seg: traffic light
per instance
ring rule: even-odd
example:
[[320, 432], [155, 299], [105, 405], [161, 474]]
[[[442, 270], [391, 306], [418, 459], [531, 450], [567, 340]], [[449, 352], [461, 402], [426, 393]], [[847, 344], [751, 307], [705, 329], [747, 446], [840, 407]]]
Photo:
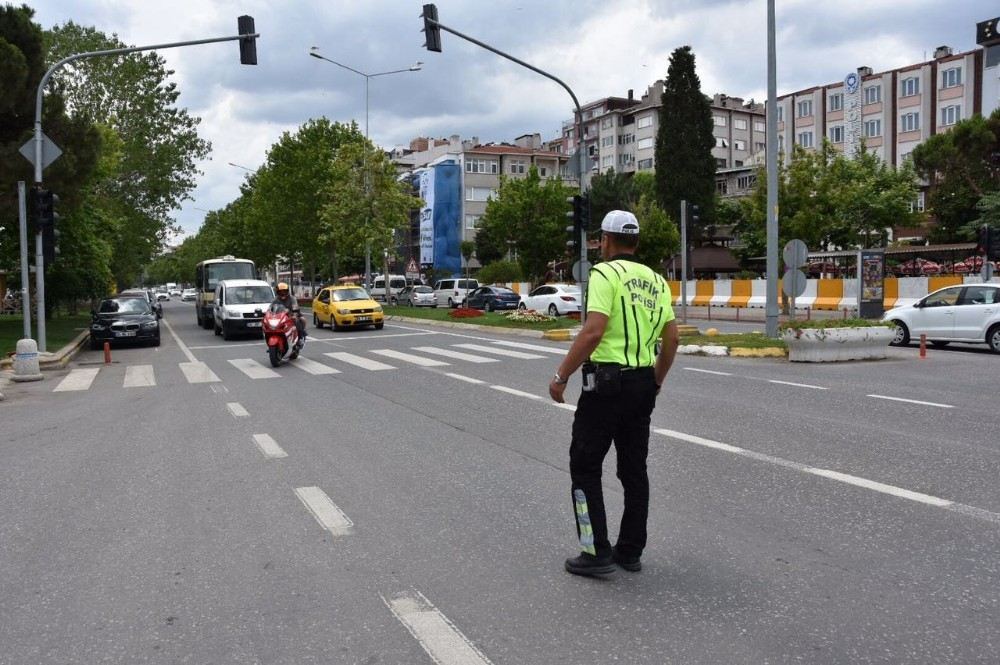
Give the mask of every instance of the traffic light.
[[700, 220], [700, 209], [699, 205], [689, 202], [688, 201], [687, 222], [690, 226], [697, 226]]
[[256, 34], [253, 17], [248, 15], [238, 16], [238, 35], [248, 35], [239, 39], [240, 55], [240, 63], [246, 65], [257, 65], [256, 42], [256, 37], [250, 36]]
[[1000, 229], [993, 228], [989, 228], [987, 235], [987, 253], [988, 260], [996, 260], [1000, 259]]
[[37, 229], [42, 235], [43, 259], [46, 266], [54, 262], [56, 257], [59, 253], [58, 242], [60, 231], [56, 228], [60, 217], [55, 211], [55, 207], [58, 203], [58, 197], [51, 190], [36, 188], [33, 192]]
[[579, 256], [580, 252], [579, 243], [580, 243], [584, 227], [583, 223], [584, 217], [585, 200], [583, 196], [577, 195], [566, 198], [572, 209], [565, 214], [570, 224], [566, 226], [566, 231], [569, 237], [566, 243], [568, 253], [574, 257]]
[[438, 24], [438, 13], [435, 4], [424, 4], [423, 7], [422, 17], [424, 21], [425, 45], [428, 51], [437, 52], [442, 53], [440, 28]]

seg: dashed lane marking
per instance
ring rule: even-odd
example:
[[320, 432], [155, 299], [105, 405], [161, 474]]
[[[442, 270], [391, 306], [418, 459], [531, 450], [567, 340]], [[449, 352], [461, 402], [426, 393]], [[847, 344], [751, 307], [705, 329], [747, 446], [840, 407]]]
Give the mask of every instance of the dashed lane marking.
[[489, 659], [441, 612], [425, 596], [415, 591], [408, 593], [397, 594], [390, 598], [381, 595], [383, 601], [393, 614], [406, 628], [431, 659], [439, 665], [490, 665]]
[[234, 417], [248, 417], [249, 413], [240, 403], [236, 402], [231, 402], [226, 404], [227, 408]]
[[295, 488], [296, 495], [322, 527], [335, 536], [350, 534], [354, 524], [341, 509], [335, 505], [322, 489], [314, 487]]
[[940, 408], [945, 408], [949, 409], [954, 407], [953, 405], [924, 401], [902, 398], [882, 395], [874, 394], [869, 394], [867, 397], [878, 399], [888, 400]]
[[723, 376], [732, 376], [731, 373], [712, 370], [708, 370], [697, 368], [688, 367], [684, 367], [680, 369], [687, 371], [696, 372], [709, 374]]
[[445, 375], [468, 383], [475, 384], [483, 384], [487, 382], [481, 380], [453, 373], [445, 373]]
[[798, 383], [779, 380], [768, 380], [769, 383], [812, 389], [819, 390], [827, 390], [827, 388], [825, 387], [815, 385]]
[[268, 433], [262, 434], [254, 434], [253, 439], [261, 451], [266, 457], [274, 459], [287, 457], [287, 454]]

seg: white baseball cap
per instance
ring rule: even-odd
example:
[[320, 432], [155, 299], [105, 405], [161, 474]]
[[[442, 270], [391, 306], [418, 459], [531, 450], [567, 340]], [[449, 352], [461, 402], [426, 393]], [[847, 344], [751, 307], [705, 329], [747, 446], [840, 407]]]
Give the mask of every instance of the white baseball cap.
[[621, 234], [639, 234], [639, 224], [637, 218], [631, 212], [619, 210], [612, 210], [605, 215], [601, 225], [601, 230], [605, 232]]

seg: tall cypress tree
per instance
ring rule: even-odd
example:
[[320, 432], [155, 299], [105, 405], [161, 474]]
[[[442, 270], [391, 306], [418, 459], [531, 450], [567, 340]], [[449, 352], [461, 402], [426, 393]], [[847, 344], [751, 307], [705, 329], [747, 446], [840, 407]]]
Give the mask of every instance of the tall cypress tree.
[[699, 225], [688, 224], [689, 242], [703, 239], [705, 227], [709, 226], [714, 216], [715, 178], [715, 160], [711, 153], [715, 143], [709, 99], [701, 92], [699, 79], [695, 72], [695, 57], [689, 45], [675, 49], [671, 56], [659, 114], [659, 124], [655, 150], [655, 180], [658, 201], [670, 217], [679, 220], [681, 199], [700, 206]]

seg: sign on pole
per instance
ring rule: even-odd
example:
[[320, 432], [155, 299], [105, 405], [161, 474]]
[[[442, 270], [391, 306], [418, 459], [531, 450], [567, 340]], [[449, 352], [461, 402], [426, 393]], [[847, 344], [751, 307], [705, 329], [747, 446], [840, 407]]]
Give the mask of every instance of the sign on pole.
[[[56, 160], [62, 153], [61, 149], [48, 137], [42, 132], [42, 161], [41, 170], [43, 170]], [[35, 165], [35, 143], [34, 139], [29, 139], [19, 150], [20, 154], [26, 158], [31, 164]]]
[[408, 278], [415, 278], [419, 277], [419, 270], [416, 262], [412, 257], [406, 266], [405, 275]]

